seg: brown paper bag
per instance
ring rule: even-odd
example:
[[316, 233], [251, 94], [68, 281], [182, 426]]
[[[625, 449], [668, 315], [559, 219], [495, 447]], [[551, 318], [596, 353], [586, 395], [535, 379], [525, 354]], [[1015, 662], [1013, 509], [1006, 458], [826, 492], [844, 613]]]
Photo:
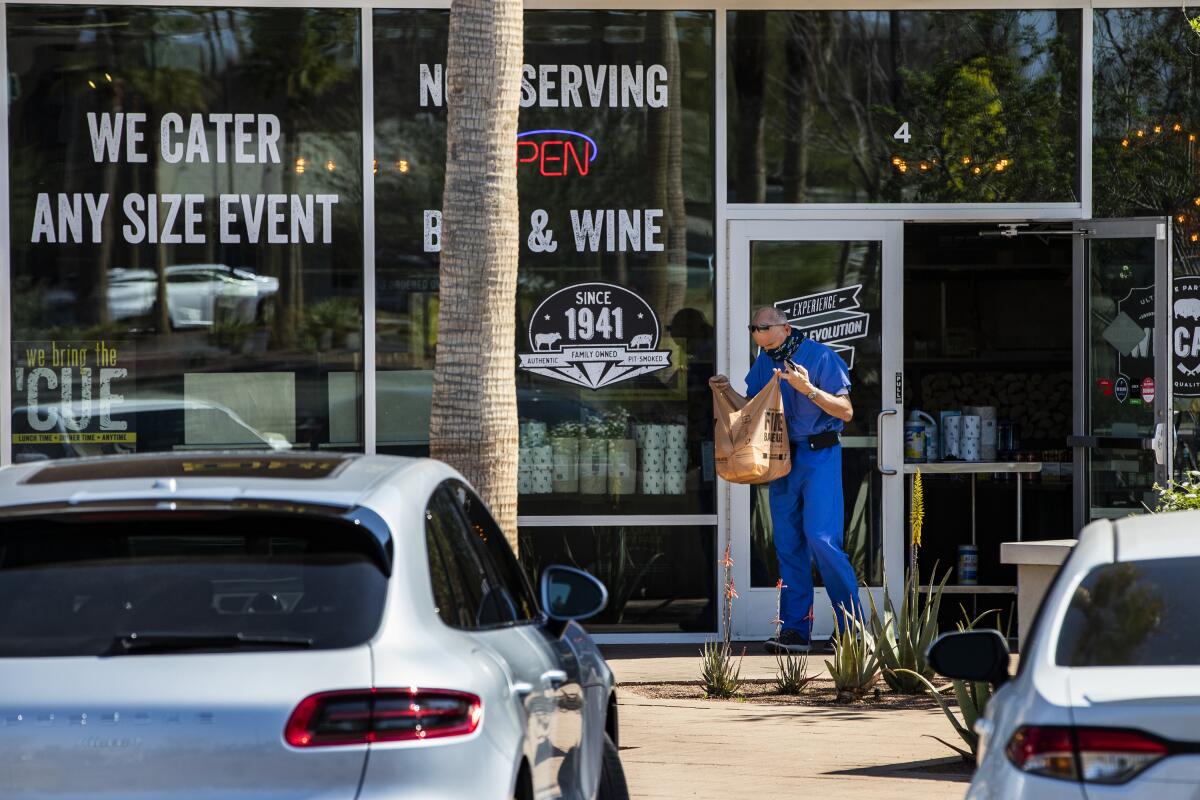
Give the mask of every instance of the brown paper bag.
[[715, 422], [715, 461], [717, 474], [729, 482], [744, 484], [762, 484], [787, 475], [791, 467], [790, 451], [778, 374], [775, 374], [763, 389], [748, 402], [733, 392], [712, 392]]

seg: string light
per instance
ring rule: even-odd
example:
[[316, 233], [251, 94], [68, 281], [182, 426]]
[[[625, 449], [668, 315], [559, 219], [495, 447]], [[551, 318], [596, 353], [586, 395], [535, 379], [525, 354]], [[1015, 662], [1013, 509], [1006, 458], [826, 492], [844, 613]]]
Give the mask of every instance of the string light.
[[402, 159], [396, 162], [397, 171], [403, 174], [407, 174], [410, 168], [409, 163], [407, 160]]
[[[1187, 142], [1194, 144], [1197, 140], [1197, 133], [1186, 132], [1182, 123], [1177, 121], [1173, 123], [1154, 123], [1144, 128], [1138, 129], [1120, 140], [1122, 148], [1127, 149], [1131, 148], [1131, 141], [1145, 139], [1147, 130], [1151, 131], [1156, 135], [1161, 135], [1164, 131], [1165, 127], [1169, 126], [1171, 133], [1180, 135], [1182, 142], [1182, 134], [1187, 133]], [[1184, 213], [1176, 213], [1173, 220], [1184, 229], [1181, 233], [1191, 245], [1200, 243], [1200, 231], [1196, 230], [1195, 220], [1189, 220], [1189, 215]], [[1200, 208], [1200, 195], [1192, 198], [1193, 207]]]
[[95, 82], [89, 79], [87, 83], [90, 88], [94, 90], [97, 88]]
[[105, 74], [105, 78], [110, 84], [113, 80], [111, 74], [110, 74], [106, 72]]
[[295, 172], [298, 174], [304, 174], [306, 166], [306, 162], [304, 158], [297, 158], [295, 164]]

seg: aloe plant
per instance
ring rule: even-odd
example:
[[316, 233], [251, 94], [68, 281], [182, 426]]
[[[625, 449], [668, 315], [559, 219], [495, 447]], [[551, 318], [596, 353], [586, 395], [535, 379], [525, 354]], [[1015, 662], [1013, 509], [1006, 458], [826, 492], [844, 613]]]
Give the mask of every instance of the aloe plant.
[[701, 661], [701, 684], [706, 696], [712, 698], [727, 698], [734, 697], [740, 692], [743, 682], [740, 676], [740, 671], [745, 654], [744, 648], [740, 658], [735, 665], [729, 641], [711, 641], [704, 644]]
[[732, 575], [731, 542], [727, 539], [724, 556], [719, 563], [723, 568], [724, 589], [723, 594], [722, 627], [723, 635], [721, 640], [706, 642], [701, 652], [701, 684], [707, 697], [729, 698], [738, 694], [743, 684], [740, 671], [745, 655], [744, 647], [736, 667], [733, 661], [731, 642], [732, 603], [738, 596]]
[[[924, 676], [910, 670], [903, 669], [897, 671], [909, 674], [924, 684], [950, 722], [955, 732], [966, 745], [967, 749], [955, 745], [939, 737], [930, 736], [956, 752], [967, 762], [977, 761], [978, 737], [974, 729], [975, 723], [985, 712], [994, 692], [992, 685], [982, 681], [951, 680], [951, 684], [961, 716], [960, 721], [941, 694], [947, 686], [939, 690]], [[964, 621], [956, 624], [959, 631], [973, 630], [978, 623], [993, 612], [999, 615], [999, 610], [989, 610], [972, 619], [966, 617], [964, 611]]]
[[851, 612], [845, 612], [843, 616], [844, 621], [832, 638], [834, 650], [833, 660], [825, 662], [833, 679], [839, 700], [859, 700], [874, 686], [879, 676], [880, 665], [871, 636], [863, 622]]
[[897, 614], [885, 581], [882, 619], [872, 594], [868, 593], [870, 605], [869, 628], [875, 639], [875, 647], [885, 682], [895, 692], [905, 694], [921, 694], [926, 686], [901, 669], [929, 678], [934, 675], [926, 660], [926, 652], [938, 632], [937, 622], [944, 588], [950, 576], [949, 569], [937, 585], [931, 578], [928, 591], [923, 600], [918, 577], [915, 572], [910, 572], [905, 583], [904, 598]]
[[777, 692], [786, 695], [799, 695], [817, 676], [808, 674], [808, 653], [795, 654], [789, 653], [775, 654], [778, 668], [775, 686]]

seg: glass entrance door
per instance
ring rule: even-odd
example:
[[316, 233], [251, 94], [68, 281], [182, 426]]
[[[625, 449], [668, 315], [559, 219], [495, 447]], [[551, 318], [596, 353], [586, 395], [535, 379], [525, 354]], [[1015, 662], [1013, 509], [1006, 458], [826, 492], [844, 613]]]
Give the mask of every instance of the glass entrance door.
[[1075, 530], [1096, 519], [1122, 517], [1154, 506], [1153, 484], [1165, 485], [1170, 477], [1174, 445], [1170, 413], [1174, 380], [1173, 371], [1170, 223], [1164, 218], [1093, 220], [1076, 223], [1077, 235], [1074, 248], [1075, 324], [1075, 434], [1069, 443], [1074, 447], [1075, 474], [1084, 478], [1075, 482]]
[[[902, 404], [902, 224], [898, 222], [731, 221], [729, 231], [730, 262], [729, 351], [730, 379], [734, 388], [744, 393], [746, 373], [757, 354], [747, 330], [754, 309], [771, 305], [783, 310], [795, 328], [832, 347], [849, 366], [854, 417], [843, 434], [844, 546], [863, 586], [882, 588], [885, 570], [894, 596], [898, 596], [903, 573]], [[779, 574], [766, 486], [727, 485], [734, 581], [739, 597], [734, 603], [733, 634], [739, 639], [761, 639], [775, 633]], [[816, 570], [813, 637], [828, 636], [833, 628], [832, 608]]]

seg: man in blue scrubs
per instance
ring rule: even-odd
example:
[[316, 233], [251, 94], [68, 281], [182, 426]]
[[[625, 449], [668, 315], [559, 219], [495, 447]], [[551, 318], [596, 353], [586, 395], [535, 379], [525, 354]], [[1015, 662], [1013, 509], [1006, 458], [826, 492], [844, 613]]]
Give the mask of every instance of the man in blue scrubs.
[[[768, 652], [807, 652], [810, 648], [813, 603], [812, 562], [816, 562], [841, 626], [844, 622], [842, 608], [853, 614], [861, 614], [856, 574], [843, 548], [844, 518], [840, 432], [854, 414], [849, 394], [851, 384], [845, 363], [830, 347], [807, 338], [791, 327], [782, 311], [768, 306], [756, 311], [749, 331], [760, 351], [746, 378], [748, 398], [758, 394], [776, 372], [780, 373], [784, 408], [792, 454], [792, 471], [769, 484], [769, 504], [783, 588], [781, 602], [781, 633], [766, 643]], [[719, 374], [710, 379], [712, 390], [719, 392], [731, 391], [727, 377]]]

